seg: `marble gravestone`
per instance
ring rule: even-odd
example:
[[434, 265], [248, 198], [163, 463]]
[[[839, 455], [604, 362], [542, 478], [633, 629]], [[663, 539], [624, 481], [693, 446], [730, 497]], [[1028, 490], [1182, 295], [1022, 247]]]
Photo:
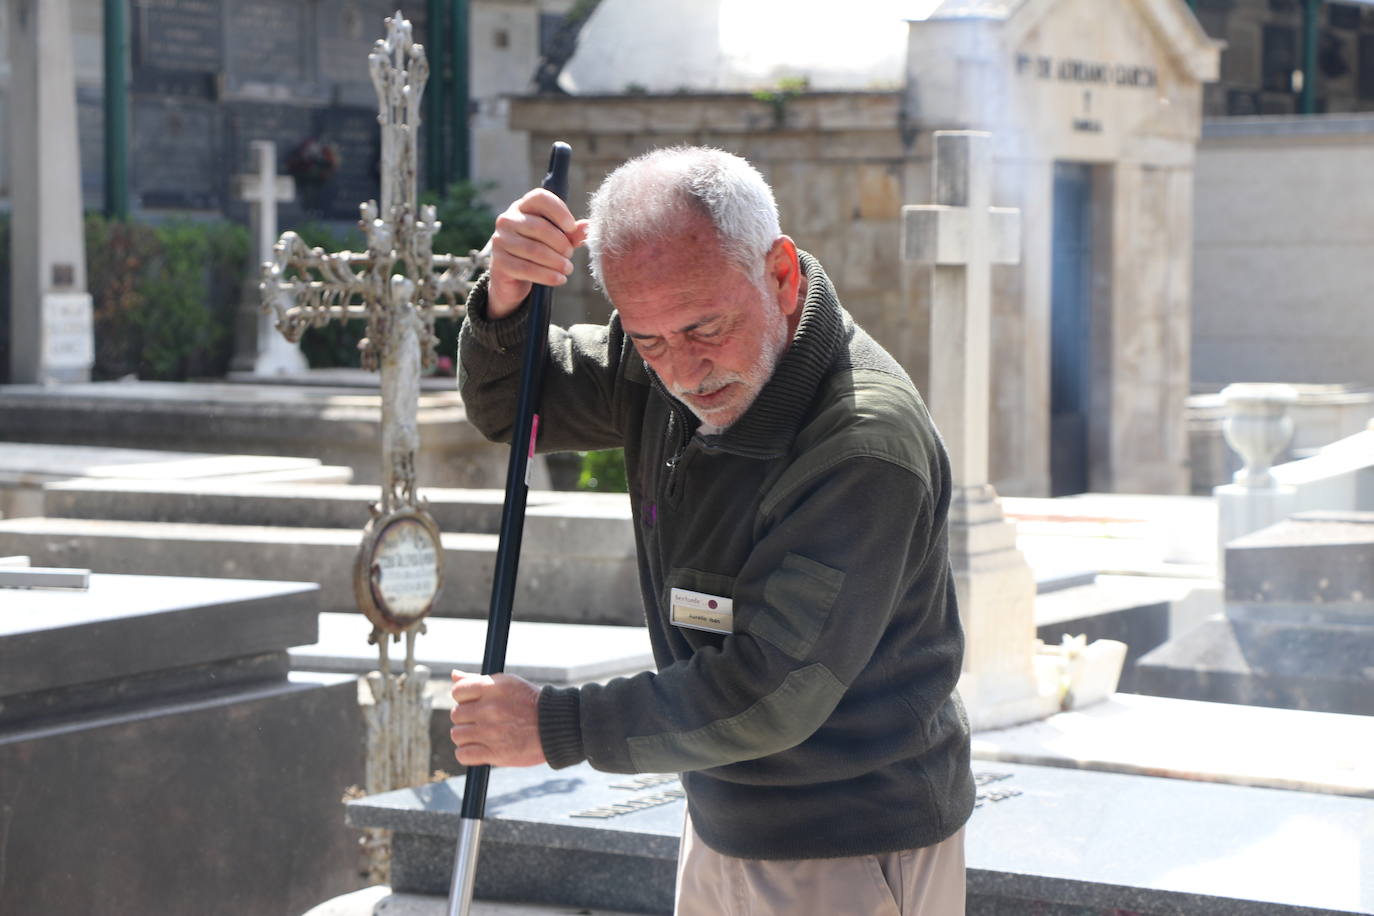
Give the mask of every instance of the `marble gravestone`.
[[286, 649], [316, 640], [316, 586], [304, 583], [93, 575], [88, 591], [0, 589], [0, 851], [0, 911], [10, 916], [91, 913], [295, 914], [324, 897], [358, 887], [356, 840], [340, 822], [337, 800], [363, 774], [356, 686], [353, 678], [292, 675]]
[[1374, 512], [1301, 512], [1279, 523], [1229, 542], [1225, 549], [1225, 611], [1144, 656], [1137, 665], [1135, 686], [1140, 693], [1191, 699], [1374, 716], [1374, 685], [1370, 665], [1374, 655]]

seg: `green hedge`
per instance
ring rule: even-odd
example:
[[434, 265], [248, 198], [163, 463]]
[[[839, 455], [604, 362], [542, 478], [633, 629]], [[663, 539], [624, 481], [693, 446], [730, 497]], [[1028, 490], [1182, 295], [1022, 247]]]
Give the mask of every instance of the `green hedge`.
[[[88, 285], [94, 304], [96, 356], [92, 376], [98, 380], [126, 377], [166, 380], [224, 376], [233, 358], [235, 316], [245, 295], [256, 297], [256, 290], [244, 290], [250, 246], [249, 232], [240, 225], [223, 221], [175, 221], [157, 224], [112, 221], [99, 214], [87, 214], [84, 227], [88, 267]], [[480, 200], [483, 189], [466, 182], [454, 185], [442, 200], [430, 194], [424, 202], [436, 204], [443, 226], [434, 243], [434, 251], [464, 254], [483, 245], [494, 227], [494, 213]], [[308, 330], [301, 346], [312, 367], [359, 366], [357, 344], [364, 334], [363, 320]], [[0, 372], [9, 364], [9, 215], [0, 213]], [[318, 222], [297, 228], [305, 242], [331, 250], [360, 250], [365, 244], [358, 229], [341, 232]], [[455, 355], [457, 326], [452, 320], [439, 321], [440, 354]]]
[[242, 297], [249, 249], [249, 233], [236, 223], [175, 221], [157, 225], [109, 220], [93, 213], [85, 221], [89, 287], [94, 303], [96, 354], [93, 378], [108, 379], [133, 375], [145, 379], [174, 380], [225, 375], [232, 355], [234, 316]]

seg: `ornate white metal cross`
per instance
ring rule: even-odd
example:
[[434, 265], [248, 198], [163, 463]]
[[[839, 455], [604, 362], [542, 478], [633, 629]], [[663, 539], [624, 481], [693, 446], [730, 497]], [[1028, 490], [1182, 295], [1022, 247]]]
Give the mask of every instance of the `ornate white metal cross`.
[[429, 72], [424, 47], [414, 41], [411, 23], [398, 12], [386, 20], [386, 37], [376, 42], [368, 60], [378, 99], [381, 134], [381, 200], [362, 203], [360, 225], [367, 239], [366, 252], [331, 252], [309, 247], [293, 232], [284, 233], [274, 247], [272, 260], [263, 264], [260, 287], [265, 308], [275, 312], [278, 329], [293, 342], [309, 327], [361, 317], [366, 319], [366, 336], [360, 345], [364, 367], [381, 371], [383, 488], [364, 535], [355, 582], [359, 605], [373, 623], [386, 671], [386, 634], [407, 633], [407, 669], [412, 658], [414, 631], [428, 612], [441, 578], [439, 532], [416, 493], [415, 459], [419, 444], [417, 406], [421, 371], [435, 362], [435, 320], [441, 317], [459, 318], [481, 256], [471, 251], [466, 257], [432, 252], [433, 237], [440, 227], [434, 206], [419, 207], [417, 195], [417, 158], [421, 100]]

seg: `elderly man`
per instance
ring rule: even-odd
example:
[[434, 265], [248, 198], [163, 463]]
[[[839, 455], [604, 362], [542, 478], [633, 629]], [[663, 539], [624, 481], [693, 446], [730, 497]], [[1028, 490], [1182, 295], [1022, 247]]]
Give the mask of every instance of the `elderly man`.
[[680, 773], [689, 803], [676, 884], [678, 914], [963, 914], [963, 829], [974, 804], [967, 721], [955, 691], [964, 644], [947, 557], [948, 460], [924, 404], [904, 371], [845, 313], [822, 266], [780, 232], [772, 191], [748, 162], [717, 149], [679, 148], [653, 151], [618, 168], [592, 197], [588, 220], [577, 220], [554, 194], [532, 190], [497, 219], [490, 271], [474, 290], [460, 340], [461, 386], [470, 419], [490, 438], [510, 438], [527, 296], [533, 284], [564, 284], [575, 248], [588, 246], [592, 274], [616, 309], [607, 325], [550, 329], [539, 441], [541, 450], [624, 448], [636, 529], [642, 596], [658, 670], [604, 684], [540, 689], [516, 677], [454, 674], [453, 741], [461, 764], [569, 766], [585, 760], [602, 771]]

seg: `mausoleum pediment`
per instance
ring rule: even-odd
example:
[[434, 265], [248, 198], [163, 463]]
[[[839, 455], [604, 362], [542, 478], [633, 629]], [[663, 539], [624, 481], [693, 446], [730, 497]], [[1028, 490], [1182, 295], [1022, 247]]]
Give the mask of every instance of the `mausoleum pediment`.
[[1184, 5], [1174, 0], [947, 0], [911, 23], [907, 83], [911, 107], [924, 127], [968, 127], [990, 130], [1002, 138], [999, 146], [1026, 154], [1085, 161], [1118, 159], [1129, 139], [1143, 136], [1194, 142], [1200, 127], [1201, 83], [1216, 78], [1220, 50]]

